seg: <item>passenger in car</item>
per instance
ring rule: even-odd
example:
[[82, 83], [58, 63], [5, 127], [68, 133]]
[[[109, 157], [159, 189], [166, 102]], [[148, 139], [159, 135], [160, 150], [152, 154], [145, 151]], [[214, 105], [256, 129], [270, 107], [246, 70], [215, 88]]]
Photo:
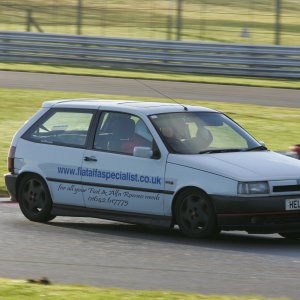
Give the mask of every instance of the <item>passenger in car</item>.
[[151, 134], [145, 124], [142, 120], [138, 120], [135, 126], [134, 134], [132, 140], [125, 142], [122, 146], [122, 152], [124, 152], [128, 154], [133, 154], [134, 147], [138, 146], [145, 147], [152, 147], [153, 138]]
[[135, 122], [131, 119], [127, 117], [120, 117], [122, 118], [115, 119], [113, 123], [111, 128], [112, 130], [112, 135], [109, 141], [108, 146], [108, 150], [115, 152], [127, 153], [124, 149], [126, 143], [132, 142], [134, 134], [135, 126]]

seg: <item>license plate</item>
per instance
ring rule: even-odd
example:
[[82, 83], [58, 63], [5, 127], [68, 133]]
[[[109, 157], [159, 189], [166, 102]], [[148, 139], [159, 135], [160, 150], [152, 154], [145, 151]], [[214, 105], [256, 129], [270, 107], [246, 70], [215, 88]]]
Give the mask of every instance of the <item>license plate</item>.
[[300, 210], [300, 199], [286, 199], [285, 205], [285, 209], [288, 210]]

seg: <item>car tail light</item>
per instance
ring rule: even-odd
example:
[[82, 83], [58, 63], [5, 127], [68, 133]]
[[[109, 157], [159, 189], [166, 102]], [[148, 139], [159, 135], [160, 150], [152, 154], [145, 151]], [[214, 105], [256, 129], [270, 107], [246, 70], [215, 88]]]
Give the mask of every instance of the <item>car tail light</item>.
[[15, 146], [11, 146], [8, 153], [7, 163], [8, 171], [12, 173], [14, 172], [14, 161], [16, 148]]

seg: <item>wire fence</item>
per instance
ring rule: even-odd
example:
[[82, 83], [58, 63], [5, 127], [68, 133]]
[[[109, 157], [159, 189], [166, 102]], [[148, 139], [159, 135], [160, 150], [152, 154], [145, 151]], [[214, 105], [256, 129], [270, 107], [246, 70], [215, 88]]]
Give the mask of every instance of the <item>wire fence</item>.
[[300, 45], [300, 0], [162, 0], [78, 0], [29, 0], [25, 1], [17, 0], [0, 0], [0, 25], [2, 30], [33, 31], [68, 34], [78, 34], [117, 37], [121, 37], [172, 40], [208, 41], [230, 43], [263, 44]]

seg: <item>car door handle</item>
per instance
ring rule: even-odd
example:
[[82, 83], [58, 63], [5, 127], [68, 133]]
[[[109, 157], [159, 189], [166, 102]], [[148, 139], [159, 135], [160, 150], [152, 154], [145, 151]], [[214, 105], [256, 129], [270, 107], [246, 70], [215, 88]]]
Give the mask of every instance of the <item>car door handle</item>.
[[97, 160], [97, 158], [93, 156], [85, 156], [84, 159], [84, 161], [91, 161], [96, 162]]

